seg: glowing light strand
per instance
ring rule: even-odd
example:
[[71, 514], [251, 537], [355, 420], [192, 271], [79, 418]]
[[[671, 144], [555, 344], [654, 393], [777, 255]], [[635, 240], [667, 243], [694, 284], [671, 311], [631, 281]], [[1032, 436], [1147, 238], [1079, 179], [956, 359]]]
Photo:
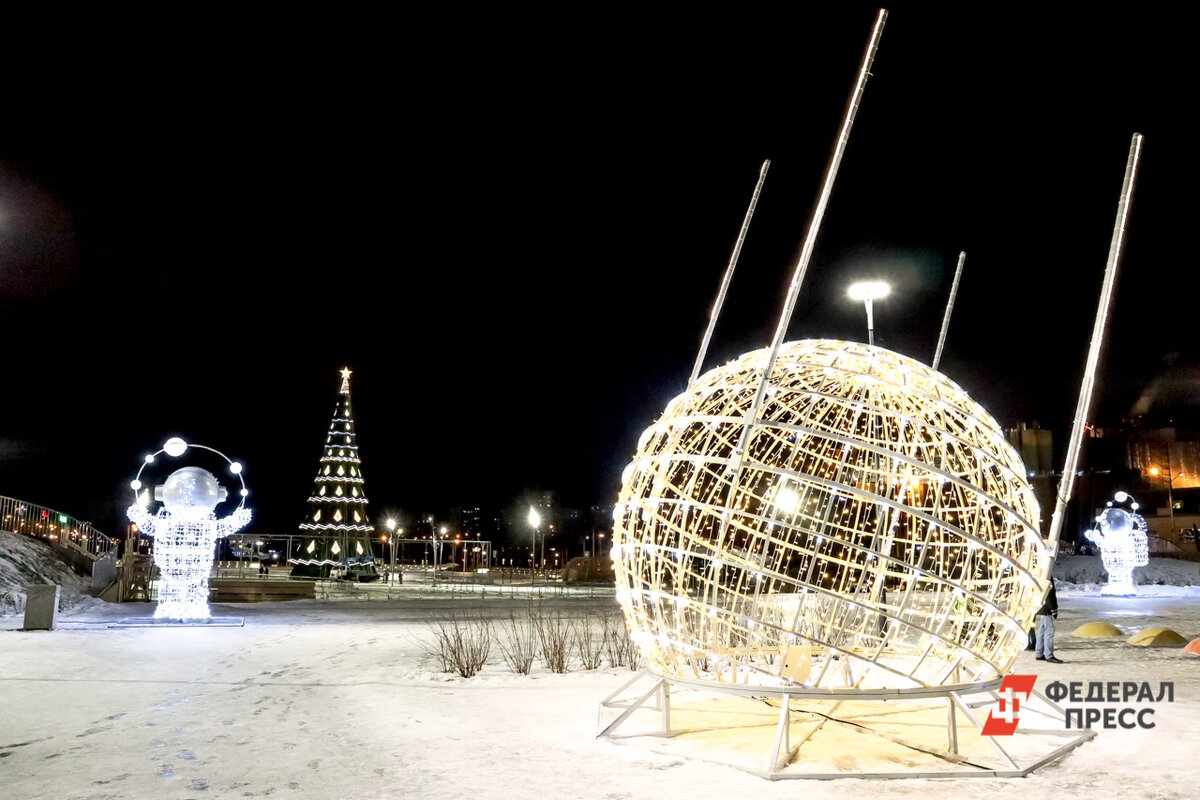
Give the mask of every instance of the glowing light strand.
[[1085, 531], [1085, 537], [1100, 547], [1102, 560], [1107, 576], [1107, 581], [1100, 593], [1112, 596], [1135, 596], [1137, 592], [1133, 577], [1134, 568], [1149, 564], [1149, 548], [1147, 527], [1144, 519], [1137, 511], [1138, 506], [1126, 492], [1118, 492], [1114, 499], [1118, 503], [1130, 502], [1129, 510], [1114, 506], [1111, 500], [1106, 510], [1096, 517], [1097, 527]]
[[[761, 413], [738, 472], [731, 470], [769, 351], [759, 350], [703, 375], [691, 389], [672, 400], [660, 420], [643, 433], [614, 511], [614, 555], [620, 604], [651, 668], [663, 675], [774, 685], [797, 682], [822, 688], [936, 686], [1003, 675], [1024, 645], [1024, 631], [1041, 602], [1045, 547], [1036, 529], [1040, 512], [1019, 457], [988, 413], [947, 378], [906, 357], [866, 345], [818, 339], [782, 346]], [[781, 656], [792, 646], [811, 655], [812, 673], [781, 676]]]
[[[349, 561], [368, 562], [373, 561], [369, 538], [374, 529], [367, 515], [367, 500], [354, 427], [349, 384], [350, 370], [343, 368], [336, 407], [331, 419], [314, 483], [314, 489], [308, 500], [309, 512], [298, 527], [312, 547], [311, 551], [287, 558], [290, 563], [298, 567], [326, 567], [340, 565]], [[301, 570], [299, 574], [311, 575], [316, 573]]]
[[[143, 533], [154, 538], [153, 556], [159, 575], [157, 587], [158, 601], [154, 614], [156, 620], [180, 622], [203, 622], [211, 618], [207, 603], [209, 580], [217, 541], [245, 527], [251, 519], [251, 511], [245, 507], [246, 490], [241, 463], [233, 461], [219, 451], [203, 445], [189, 444], [175, 437], [157, 452], [146, 458], [131, 485], [136, 500], [126, 511], [128, 517]], [[164, 453], [172, 457], [182, 456], [190, 448], [204, 449], [222, 456], [241, 483], [241, 500], [233, 513], [219, 520], [212, 510], [227, 494], [210, 472], [196, 467], [185, 467], [172, 473], [163, 485], [155, 488], [155, 498], [163, 500], [163, 507], [153, 514], [147, 509], [149, 498], [137, 494], [142, 488], [142, 473]]]

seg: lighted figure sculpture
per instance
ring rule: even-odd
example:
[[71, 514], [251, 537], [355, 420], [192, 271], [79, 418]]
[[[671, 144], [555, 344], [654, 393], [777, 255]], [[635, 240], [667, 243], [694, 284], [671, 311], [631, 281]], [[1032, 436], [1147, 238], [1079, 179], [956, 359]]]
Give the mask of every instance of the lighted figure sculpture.
[[1049, 561], [1036, 526], [1040, 512], [1021, 460], [990, 415], [947, 378], [914, 360], [870, 345], [812, 339], [783, 345], [766, 392], [767, 399], [738, 464], [736, 447], [770, 351], [760, 349], [703, 375], [643, 434], [616, 505], [613, 554], [620, 603], [650, 668], [660, 674], [717, 683], [825, 688], [932, 687], [1003, 677], [1027, 642], [1026, 631], [1042, 600]]
[[[1085, 531], [1085, 536], [1101, 549], [1102, 562], [1109, 578], [1101, 593], [1112, 596], [1135, 596], [1137, 592], [1133, 577], [1133, 568], [1149, 564], [1149, 551], [1145, 520], [1136, 512], [1137, 504], [1133, 503], [1130, 511], [1115, 507], [1110, 502], [1108, 508], [1095, 518], [1099, 527]], [[1129, 496], [1123, 492], [1118, 492], [1114, 499], [1123, 503]]]
[[[158, 603], [154, 615], [156, 621], [185, 622], [203, 622], [211, 619], [207, 602], [209, 579], [217, 540], [240, 530], [250, 521], [251, 511], [244, 506], [247, 493], [241, 474], [242, 466], [213, 449], [172, 438], [156, 453], [148, 457], [131, 485], [137, 501], [127, 509], [127, 517], [154, 540], [154, 561], [159, 570]], [[214, 515], [214, 508], [228, 496], [213, 474], [202, 468], [191, 466], [175, 470], [163, 484], [154, 488], [153, 499], [164, 505], [152, 515], [147, 507], [150, 501], [148, 494], [137, 495], [142, 488], [141, 473], [161, 452], [173, 457], [181, 456], [189, 447], [201, 448], [221, 455], [229, 464], [229, 469], [242, 483], [240, 504], [230, 516], [219, 519]]]

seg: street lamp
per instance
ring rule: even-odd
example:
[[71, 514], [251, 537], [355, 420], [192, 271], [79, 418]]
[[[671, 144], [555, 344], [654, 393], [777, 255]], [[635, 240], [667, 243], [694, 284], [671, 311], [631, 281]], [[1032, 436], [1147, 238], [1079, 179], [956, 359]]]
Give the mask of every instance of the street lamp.
[[395, 519], [390, 518], [386, 520], [385, 524], [390, 534], [385, 534], [383, 538], [385, 544], [391, 541], [391, 557], [388, 572], [388, 582], [390, 583], [392, 579], [392, 572], [394, 571], [395, 555], [395, 535], [396, 523]]
[[851, 284], [846, 294], [850, 299], [864, 302], [866, 311], [868, 328], [868, 344], [873, 346], [873, 301], [887, 296], [890, 292], [890, 286], [884, 281], [861, 281]]
[[533, 530], [533, 542], [532, 553], [536, 554], [537, 550], [538, 536], [538, 532], [541, 522], [541, 516], [533, 506], [530, 506], [528, 516], [528, 522]]
[[[1172, 493], [1173, 481], [1176, 477], [1182, 477], [1184, 472], [1173, 473], [1169, 467], [1166, 478], [1168, 489], [1168, 500], [1171, 531], [1172, 538], [1175, 536], [1174, 506]], [[1149, 473], [1153, 476], [1160, 476], [1160, 470], [1156, 467], [1151, 467]]]

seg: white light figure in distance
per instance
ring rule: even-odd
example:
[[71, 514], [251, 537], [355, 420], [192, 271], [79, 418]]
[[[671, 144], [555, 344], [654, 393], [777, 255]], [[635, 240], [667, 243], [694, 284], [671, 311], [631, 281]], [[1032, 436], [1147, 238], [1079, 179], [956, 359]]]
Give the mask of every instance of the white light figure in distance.
[[1146, 532], [1136, 528], [1133, 516], [1121, 508], [1108, 508], [1097, 517], [1098, 529], [1087, 530], [1085, 535], [1101, 549], [1102, 561], [1109, 580], [1100, 593], [1111, 596], [1136, 596], [1136, 589], [1133, 579], [1133, 568], [1148, 564], [1148, 542]]
[[217, 519], [214, 513], [215, 506], [226, 499], [227, 491], [209, 471], [197, 467], [184, 467], [172, 473], [163, 485], [155, 487], [154, 499], [164, 504], [154, 515], [138, 503], [127, 508], [128, 518], [147, 534], [154, 537], [154, 561], [159, 570], [158, 603], [154, 615], [154, 619], [181, 622], [200, 622], [209, 620], [208, 587], [216, 541], [241, 529], [250, 521], [251, 511], [241, 506], [228, 517]]

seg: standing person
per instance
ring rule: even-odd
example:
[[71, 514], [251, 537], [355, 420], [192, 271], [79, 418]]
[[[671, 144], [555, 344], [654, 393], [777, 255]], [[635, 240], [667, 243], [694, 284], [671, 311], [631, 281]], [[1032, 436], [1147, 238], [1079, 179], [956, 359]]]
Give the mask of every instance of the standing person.
[[1058, 606], [1054, 581], [1051, 576], [1049, 589], [1044, 603], [1038, 612], [1038, 622], [1035, 646], [1035, 659], [1057, 664], [1064, 662], [1054, 656], [1054, 640], [1055, 626], [1054, 621], [1057, 617], [1058, 611]]

